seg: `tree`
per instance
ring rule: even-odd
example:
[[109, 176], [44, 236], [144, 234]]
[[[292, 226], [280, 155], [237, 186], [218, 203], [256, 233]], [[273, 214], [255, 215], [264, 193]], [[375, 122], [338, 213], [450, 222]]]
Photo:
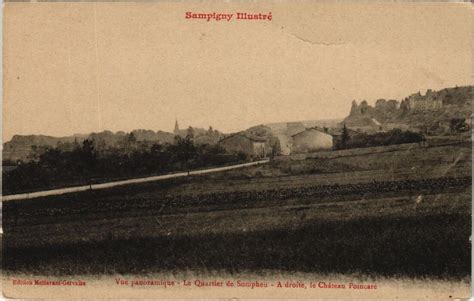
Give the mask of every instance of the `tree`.
[[150, 151], [151, 151], [152, 154], [156, 154], [159, 153], [163, 151], [163, 146], [157, 143], [154, 143], [151, 147]]
[[194, 157], [196, 153], [196, 149], [194, 146], [192, 139], [190, 135], [187, 135], [184, 139], [182, 138], [177, 140], [176, 150], [177, 156], [179, 161], [183, 162], [186, 166], [188, 169], [189, 167], [189, 161]]
[[80, 144], [78, 142], [77, 137], [75, 137], [73, 143], [72, 149], [75, 150], [73, 149], [78, 149], [80, 148]]
[[194, 139], [194, 134], [195, 136], [194, 130], [190, 125], [187, 130], [186, 138], [189, 138], [190, 140]]
[[137, 140], [133, 132], [130, 132], [127, 138], [128, 143], [130, 144], [134, 144]]
[[96, 152], [94, 146], [94, 141], [89, 139], [85, 139], [83, 142], [82, 148], [81, 150], [80, 159], [85, 166], [89, 169], [89, 171], [93, 169], [95, 167], [96, 159]]
[[346, 148], [350, 138], [346, 125], [344, 123], [341, 136], [341, 148]]

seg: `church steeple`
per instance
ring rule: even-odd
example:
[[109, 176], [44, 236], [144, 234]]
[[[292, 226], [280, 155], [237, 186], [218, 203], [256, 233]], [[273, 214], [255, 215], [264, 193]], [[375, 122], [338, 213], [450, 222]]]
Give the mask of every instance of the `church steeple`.
[[179, 135], [179, 127], [177, 119], [175, 121], [174, 131], [172, 132], [176, 135]]

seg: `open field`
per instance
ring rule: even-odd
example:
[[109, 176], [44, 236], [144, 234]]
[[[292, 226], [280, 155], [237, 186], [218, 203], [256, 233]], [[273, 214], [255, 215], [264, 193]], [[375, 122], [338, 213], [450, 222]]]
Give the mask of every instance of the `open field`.
[[155, 176], [138, 178], [134, 178], [126, 180], [108, 182], [97, 184], [92, 184], [81, 186], [77, 186], [33, 192], [11, 195], [2, 196], [2, 201], [18, 200], [57, 195], [76, 192], [91, 190], [103, 189], [126, 185], [141, 183], [158, 181], [167, 179], [184, 177], [192, 175], [198, 175], [229, 170], [262, 164], [269, 162], [267, 158], [266, 160], [238, 164], [220, 167], [196, 170], [191, 170], [183, 172], [178, 172]]
[[457, 279], [468, 277], [470, 272], [471, 194], [471, 144], [424, 148], [418, 147], [393, 152], [366, 154], [348, 157], [277, 161], [266, 165], [214, 174], [77, 193], [4, 203], [4, 267], [8, 273], [27, 273], [53, 275], [177, 272], [182, 271], [229, 273], [268, 271], [319, 273], [358, 273], [375, 276], [427, 277]]

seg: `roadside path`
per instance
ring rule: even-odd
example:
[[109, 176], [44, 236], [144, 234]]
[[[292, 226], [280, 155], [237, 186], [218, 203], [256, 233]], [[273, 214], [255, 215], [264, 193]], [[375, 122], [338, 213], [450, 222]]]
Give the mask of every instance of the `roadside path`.
[[93, 190], [110, 188], [118, 186], [140, 183], [156, 181], [173, 178], [186, 177], [186, 176], [206, 174], [241, 168], [251, 166], [268, 163], [269, 159], [262, 160], [248, 163], [246, 163], [214, 168], [175, 173], [155, 176], [110, 182], [106, 183], [95, 184], [71, 187], [28, 193], [19, 194], [2, 196], [2, 202], [14, 200], [29, 199], [47, 196], [58, 195], [89, 190]]

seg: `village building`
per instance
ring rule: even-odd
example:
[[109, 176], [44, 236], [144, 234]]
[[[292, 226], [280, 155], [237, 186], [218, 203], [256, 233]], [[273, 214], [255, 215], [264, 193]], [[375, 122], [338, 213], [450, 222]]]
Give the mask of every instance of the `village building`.
[[234, 154], [241, 153], [245, 154], [250, 157], [255, 158], [262, 158], [267, 156], [267, 150], [265, 146], [267, 139], [253, 135], [243, 132], [237, 132], [239, 133], [232, 134], [220, 140], [219, 143], [228, 153], [232, 153]]
[[292, 147], [292, 141], [291, 136], [301, 132], [305, 130], [306, 128], [302, 122], [288, 122], [287, 124], [286, 122], [284, 129], [283, 129], [277, 133], [276, 134], [276, 138], [278, 139], [279, 145], [279, 155], [290, 155]]
[[333, 136], [329, 133], [321, 129], [317, 128], [309, 128], [302, 131], [291, 136], [292, 140], [291, 154], [302, 153], [306, 153], [324, 150], [332, 150], [334, 146]]
[[[292, 140], [292, 144], [291, 151], [292, 154], [303, 153], [307, 153], [326, 150], [331, 150], [339, 148], [342, 142], [343, 133], [343, 129], [336, 129], [320, 128], [315, 127], [311, 128], [308, 128], [301, 132], [291, 136]], [[346, 128], [347, 132], [348, 139], [355, 139], [362, 134], [354, 130]]]

